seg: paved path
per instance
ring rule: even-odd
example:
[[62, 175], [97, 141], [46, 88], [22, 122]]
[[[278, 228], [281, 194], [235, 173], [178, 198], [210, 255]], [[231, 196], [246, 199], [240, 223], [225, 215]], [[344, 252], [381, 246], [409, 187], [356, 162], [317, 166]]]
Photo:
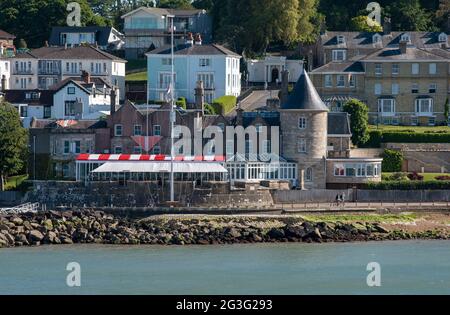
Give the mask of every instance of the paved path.
[[401, 203], [393, 202], [346, 202], [345, 205], [338, 206], [334, 203], [314, 203], [292, 204], [280, 204], [274, 205], [275, 208], [283, 210], [288, 213], [300, 212], [329, 211], [343, 212], [348, 211], [375, 211], [388, 209], [389, 210], [417, 210], [421, 211], [434, 210], [446, 210], [450, 211], [450, 202], [399, 202]]

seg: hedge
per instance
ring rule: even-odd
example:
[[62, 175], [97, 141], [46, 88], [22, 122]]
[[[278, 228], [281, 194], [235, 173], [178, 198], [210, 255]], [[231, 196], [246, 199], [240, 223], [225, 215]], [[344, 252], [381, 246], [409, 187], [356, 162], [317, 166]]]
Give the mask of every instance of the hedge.
[[450, 189], [450, 181], [443, 181], [435, 180], [433, 181], [388, 181], [377, 183], [368, 183], [365, 188], [372, 190], [431, 190], [439, 190], [439, 189], [443, 190]]
[[403, 158], [403, 153], [398, 151], [386, 149], [383, 154], [382, 171], [383, 172], [400, 172], [402, 167], [404, 156]]
[[214, 107], [216, 113], [221, 114], [226, 114], [230, 112], [236, 107], [237, 101], [237, 97], [233, 96], [223, 96], [213, 100], [212, 106]]
[[186, 98], [182, 97], [180, 97], [176, 102], [176, 106], [177, 106], [184, 109], [185, 111], [187, 108], [187, 103]]
[[361, 147], [370, 148], [377, 148], [381, 147], [381, 143], [443, 143], [450, 143], [450, 133], [427, 132], [423, 132], [399, 131], [389, 131], [373, 130], [369, 132], [369, 140]]

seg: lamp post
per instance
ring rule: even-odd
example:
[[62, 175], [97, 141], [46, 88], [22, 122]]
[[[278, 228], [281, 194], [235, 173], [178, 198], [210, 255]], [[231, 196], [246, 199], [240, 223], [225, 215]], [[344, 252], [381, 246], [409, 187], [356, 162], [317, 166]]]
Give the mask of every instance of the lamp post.
[[172, 204], [175, 200], [174, 195], [174, 166], [173, 162], [174, 158], [174, 125], [175, 121], [174, 102], [174, 92], [175, 88], [174, 75], [174, 19], [175, 15], [166, 15], [167, 21], [171, 21], [170, 25], [171, 35], [171, 69], [170, 90], [169, 88], [170, 94], [170, 201]]

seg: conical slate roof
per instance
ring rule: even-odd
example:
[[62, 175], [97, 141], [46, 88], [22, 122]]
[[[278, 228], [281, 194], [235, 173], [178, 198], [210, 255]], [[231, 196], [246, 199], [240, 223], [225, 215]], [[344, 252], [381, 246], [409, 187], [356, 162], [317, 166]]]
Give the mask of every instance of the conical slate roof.
[[328, 109], [321, 99], [317, 91], [313, 85], [306, 71], [303, 71], [293, 90], [290, 94], [286, 102], [281, 105], [281, 109], [294, 110], [300, 110], [323, 111], [328, 111]]

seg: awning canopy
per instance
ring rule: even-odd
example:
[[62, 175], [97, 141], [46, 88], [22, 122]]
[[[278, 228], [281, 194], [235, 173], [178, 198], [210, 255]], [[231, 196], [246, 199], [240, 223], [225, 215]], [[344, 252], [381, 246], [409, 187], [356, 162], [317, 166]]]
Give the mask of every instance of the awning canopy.
[[[171, 169], [170, 162], [144, 161], [146, 162], [107, 162], [91, 172], [94, 173], [120, 173], [124, 172], [137, 173], [159, 173], [170, 172]], [[174, 162], [173, 167], [174, 173], [227, 173], [227, 170], [219, 163], [202, 163]]]

